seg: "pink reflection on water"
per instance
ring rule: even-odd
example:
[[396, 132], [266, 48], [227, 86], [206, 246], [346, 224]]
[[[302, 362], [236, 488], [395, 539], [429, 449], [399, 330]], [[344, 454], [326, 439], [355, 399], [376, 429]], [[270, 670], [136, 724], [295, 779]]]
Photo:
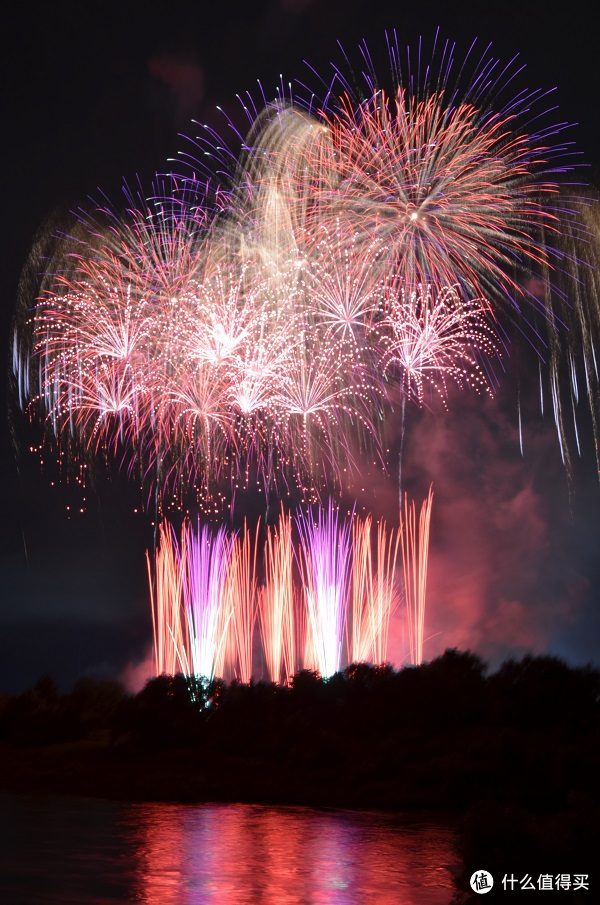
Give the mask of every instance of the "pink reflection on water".
[[183, 806], [158, 804], [136, 806], [133, 843], [135, 848], [134, 901], [155, 905], [353, 905], [371, 901], [383, 905], [447, 905], [452, 899], [452, 870], [457, 862], [454, 833], [447, 827], [378, 814], [240, 805]]

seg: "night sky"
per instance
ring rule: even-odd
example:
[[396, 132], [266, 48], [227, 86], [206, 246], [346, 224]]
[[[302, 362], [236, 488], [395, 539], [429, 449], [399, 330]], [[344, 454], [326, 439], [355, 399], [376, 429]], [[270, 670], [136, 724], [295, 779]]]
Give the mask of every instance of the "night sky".
[[[505, 60], [519, 52], [528, 69], [520, 84], [557, 88], [558, 118], [578, 124], [572, 133], [588, 167], [577, 174], [587, 183], [600, 184], [597, 46], [590, 5], [567, 5], [560, 19], [543, 3], [416, 4], [307, 0], [236, 4], [173, 3], [158, 15], [134, 4], [99, 4], [91, 15], [78, 2], [22, 6], [4, 26], [2, 67], [3, 134], [2, 349], [1, 482], [0, 691], [17, 691], [47, 672], [66, 686], [82, 675], [132, 675], [148, 654], [151, 636], [143, 551], [152, 540], [151, 519], [136, 488], [114, 469], [101, 469], [86, 491], [64, 480], [28, 448], [40, 443], [42, 433], [17, 412], [8, 394], [9, 338], [19, 275], [37, 231], [49, 219], [85, 202], [99, 187], [117, 200], [121, 179], [149, 181], [184, 144], [178, 133], [192, 131], [191, 118], [220, 126], [216, 104], [236, 115], [235, 93], [255, 88], [257, 78], [271, 90], [282, 72], [286, 80], [306, 75], [305, 59], [324, 72], [339, 40], [350, 49], [366, 37], [381, 72], [386, 73], [383, 30], [396, 27], [403, 43], [432, 38], [436, 25], [465, 52], [474, 36]], [[515, 380], [508, 375], [494, 401], [463, 395], [450, 400], [450, 412], [409, 412], [404, 470], [407, 487], [419, 494], [433, 479], [436, 495], [432, 533], [431, 575], [426, 653], [432, 656], [449, 646], [470, 647], [495, 663], [508, 654], [549, 651], [575, 662], [598, 661], [600, 622], [598, 539], [600, 500], [591, 436], [584, 436], [584, 448], [569, 488], [550, 418], [542, 422], [533, 401], [524, 395], [525, 457], [519, 454]], [[397, 491], [392, 477], [366, 473], [357, 487], [358, 506], [393, 518]]]

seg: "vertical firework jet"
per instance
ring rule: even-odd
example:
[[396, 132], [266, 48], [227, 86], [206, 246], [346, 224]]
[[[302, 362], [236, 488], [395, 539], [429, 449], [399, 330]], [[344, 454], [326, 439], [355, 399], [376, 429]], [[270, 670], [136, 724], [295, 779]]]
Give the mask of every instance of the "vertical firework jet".
[[365, 520], [355, 519], [352, 526], [352, 541], [353, 557], [352, 561], [351, 602], [352, 617], [349, 638], [349, 656], [352, 663], [368, 662], [372, 654], [372, 628], [368, 605], [373, 593], [372, 554], [371, 534], [372, 524], [372, 518], [369, 514]]
[[340, 669], [345, 628], [351, 563], [350, 527], [341, 523], [331, 500], [327, 509], [319, 509], [316, 518], [311, 514], [300, 513], [296, 520], [300, 538], [300, 565], [307, 603], [309, 631], [311, 635], [314, 654], [321, 674], [325, 679], [331, 676]]
[[428, 494], [421, 506], [418, 523], [415, 504], [405, 493], [400, 523], [401, 544], [410, 657], [412, 664], [419, 665], [423, 662], [424, 630], [429, 546], [430, 523], [433, 498], [433, 491], [431, 487]]
[[197, 532], [189, 532], [186, 546], [187, 564], [183, 586], [183, 596], [188, 628], [192, 670], [195, 675], [210, 678], [223, 675], [227, 637], [233, 602], [227, 592], [227, 574], [232, 551], [233, 541], [222, 526], [215, 534], [206, 526], [199, 526]]
[[382, 665], [387, 659], [388, 630], [390, 618], [397, 605], [399, 596], [397, 587], [396, 566], [400, 536], [399, 532], [387, 529], [385, 522], [378, 522], [375, 537], [375, 556], [373, 550], [372, 518], [368, 516], [365, 520], [354, 519], [352, 527], [351, 614], [351, 625], [348, 632], [348, 662], [370, 662]]
[[259, 520], [253, 537], [245, 522], [241, 534], [236, 535], [232, 545], [226, 584], [226, 609], [231, 615], [226, 660], [232, 665], [235, 678], [244, 683], [249, 683], [252, 679], [254, 630], [257, 614], [258, 589], [256, 572], [258, 543], [260, 524]]
[[[228, 536], [222, 527], [217, 533], [203, 525], [194, 530], [184, 522], [179, 541], [172, 529], [163, 522], [154, 559], [147, 555], [153, 618], [155, 671], [201, 676], [230, 676], [246, 683], [261, 672], [272, 682], [287, 684], [299, 669], [311, 669], [328, 678], [350, 662], [386, 663], [389, 621], [400, 599], [396, 566], [401, 534], [380, 522], [375, 527], [371, 518], [342, 519], [331, 501], [327, 508], [293, 517], [281, 511], [277, 524], [250, 531], [245, 524], [241, 532]], [[259, 536], [265, 536], [261, 560], [264, 583], [258, 586]], [[259, 668], [255, 643], [257, 619], [264, 667]]]
[[392, 529], [388, 532], [384, 522], [380, 521], [377, 526], [375, 569], [375, 579], [373, 589], [373, 604], [369, 607], [372, 639], [372, 661], [379, 666], [387, 661], [388, 649], [388, 635], [390, 618], [398, 603], [399, 596], [396, 575], [396, 564], [400, 539], [400, 534]]
[[179, 548], [172, 528], [165, 523], [159, 526], [159, 539], [153, 563], [150, 554], [146, 553], [151, 602], [155, 670], [157, 675], [166, 674], [172, 675], [181, 672], [188, 675], [192, 674], [191, 664], [188, 656], [189, 648], [187, 626], [184, 609], [182, 605], [184, 572], [182, 568], [182, 560], [186, 562], [186, 535], [182, 534], [183, 551]]
[[292, 526], [291, 515], [285, 515], [282, 510], [277, 526], [268, 526], [264, 560], [265, 584], [259, 596], [259, 616], [263, 649], [268, 676], [272, 682], [289, 682], [295, 671], [294, 602]]

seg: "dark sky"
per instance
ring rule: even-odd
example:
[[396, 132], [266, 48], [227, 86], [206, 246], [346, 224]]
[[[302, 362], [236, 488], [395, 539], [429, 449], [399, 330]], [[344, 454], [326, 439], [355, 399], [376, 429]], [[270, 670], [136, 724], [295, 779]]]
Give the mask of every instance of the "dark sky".
[[[590, 168], [584, 178], [598, 184], [599, 163], [597, 44], [591, 4], [567, 4], [559, 17], [544, 3], [382, 3], [377, 0], [284, 0], [238, 4], [173, 1], [159, 14], [136, 4], [98, 4], [92, 15], [82, 3], [21, 4], [3, 24], [2, 54], [3, 198], [1, 274], [2, 300], [3, 400], [7, 400], [6, 379], [10, 326], [20, 271], [36, 232], [50, 215], [81, 203], [99, 187], [116, 198], [121, 179], [147, 178], [181, 147], [191, 117], [218, 125], [217, 103], [233, 112], [235, 93], [254, 88], [257, 78], [270, 89], [281, 72], [289, 79], [305, 75], [304, 59], [324, 71], [339, 39], [349, 48], [366, 37], [384, 73], [383, 30], [394, 26], [405, 43], [431, 38], [436, 27], [465, 49], [474, 36], [504, 59], [518, 52], [528, 67], [525, 85], [556, 87], [561, 118], [578, 124], [573, 134]], [[406, 465], [421, 487], [432, 477], [436, 484], [431, 591], [431, 654], [450, 644], [473, 646], [491, 659], [525, 649], [550, 650], [577, 662], [597, 658], [599, 630], [597, 545], [600, 501], [589, 442], [569, 494], [549, 425], [533, 418], [526, 431], [526, 458], [518, 454], [513, 391], [509, 381], [496, 405], [468, 400], [446, 418], [413, 413]], [[151, 640], [143, 553], [152, 535], [140, 498], [122, 475], [101, 476], [84, 496], [77, 487], [56, 484], [56, 475], [28, 450], [41, 439], [4, 401], [1, 415], [0, 690], [16, 690], [48, 672], [65, 685], [84, 674], [116, 674], [145, 657]], [[373, 477], [359, 503], [384, 512], [390, 505], [392, 483]]]

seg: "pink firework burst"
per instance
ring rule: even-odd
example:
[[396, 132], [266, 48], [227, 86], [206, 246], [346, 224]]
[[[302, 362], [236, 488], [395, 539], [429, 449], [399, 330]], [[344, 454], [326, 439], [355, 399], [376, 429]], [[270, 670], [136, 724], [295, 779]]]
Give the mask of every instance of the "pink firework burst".
[[430, 386], [445, 400], [449, 381], [460, 387], [468, 386], [476, 391], [491, 394], [490, 383], [480, 363], [481, 356], [496, 357], [499, 348], [490, 307], [484, 299], [463, 300], [457, 287], [445, 287], [436, 296], [431, 287], [419, 287], [418, 291], [407, 291], [403, 286], [397, 289], [391, 286], [382, 305], [382, 315], [377, 334], [382, 350], [383, 376], [396, 374], [407, 396], [415, 399], [422, 405], [426, 385]]
[[471, 103], [451, 104], [442, 91], [422, 100], [416, 99], [402, 86], [390, 97], [380, 90], [358, 106], [343, 97], [339, 111], [326, 116], [337, 158], [336, 183], [327, 190], [335, 217], [347, 220], [350, 231], [371, 241], [378, 238], [386, 263], [410, 285], [431, 284], [437, 288], [459, 282], [475, 294], [520, 290], [511, 275], [517, 259], [538, 265], [547, 259], [537, 240], [540, 228], [556, 229], [555, 218], [543, 207], [541, 196], [558, 191], [555, 183], [540, 179], [538, 174], [547, 162], [548, 148], [518, 130], [516, 113], [489, 114]]

